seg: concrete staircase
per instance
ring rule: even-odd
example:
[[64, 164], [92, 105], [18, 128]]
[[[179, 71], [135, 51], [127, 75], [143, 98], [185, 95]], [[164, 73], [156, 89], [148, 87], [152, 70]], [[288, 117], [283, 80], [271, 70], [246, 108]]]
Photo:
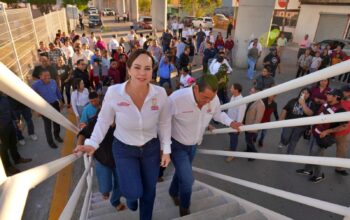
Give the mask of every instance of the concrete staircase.
[[[247, 201], [205, 184], [198, 181], [194, 182], [191, 203], [191, 215], [180, 218], [179, 215], [179, 209], [173, 202], [168, 193], [168, 191], [171, 179], [168, 176], [166, 181], [157, 184], [156, 198], [154, 206], [153, 215], [153, 220], [166, 220], [170, 219], [193, 220], [263, 220], [274, 219], [272, 220], [291, 219], [284, 216], [256, 205]], [[138, 211], [133, 212], [128, 210], [117, 212], [115, 208], [110, 205], [109, 200], [103, 200], [101, 194], [97, 192], [91, 194], [90, 206], [88, 215], [88, 220], [133, 220], [139, 219], [139, 215]]]

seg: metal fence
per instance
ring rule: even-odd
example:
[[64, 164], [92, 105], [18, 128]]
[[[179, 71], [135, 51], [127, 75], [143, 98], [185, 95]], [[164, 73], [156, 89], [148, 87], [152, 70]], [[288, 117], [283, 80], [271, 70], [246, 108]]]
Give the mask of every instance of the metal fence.
[[31, 8], [29, 4], [26, 8], [14, 9], [6, 9], [0, 6], [0, 61], [20, 77], [22, 80], [27, 81], [30, 79], [30, 72], [33, 67], [35, 62], [37, 59], [37, 51], [39, 42], [42, 41], [48, 43], [54, 40], [56, 31], [59, 29], [67, 33], [67, 21], [65, 8], [58, 11], [52, 12], [43, 16], [33, 19]]

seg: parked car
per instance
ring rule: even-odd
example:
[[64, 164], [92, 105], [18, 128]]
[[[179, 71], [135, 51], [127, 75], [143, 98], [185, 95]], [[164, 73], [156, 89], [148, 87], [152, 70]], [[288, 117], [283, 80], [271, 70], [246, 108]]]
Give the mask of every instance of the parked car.
[[198, 27], [202, 26], [204, 28], [212, 28], [214, 27], [214, 23], [212, 18], [210, 17], [198, 17], [200, 18], [195, 18], [192, 22], [194, 27], [198, 28]]
[[193, 16], [186, 16], [182, 18], [182, 21], [185, 27], [191, 27], [193, 25], [192, 21], [197, 18]]
[[138, 23], [137, 24], [138, 28], [141, 29], [152, 29], [152, 17], [146, 16], [141, 16], [139, 19]]
[[99, 15], [97, 14], [90, 14], [88, 18], [88, 22], [89, 28], [99, 27], [102, 26], [102, 22]]
[[105, 8], [102, 12], [103, 15], [106, 16], [115, 16], [116, 12], [115, 14], [115, 11], [110, 8]]
[[222, 28], [227, 28], [228, 25], [230, 21], [225, 15], [221, 14], [217, 14], [213, 16], [213, 20], [215, 24], [215, 27]]
[[90, 7], [92, 8], [89, 8], [88, 13], [89, 15], [98, 14], [99, 14], [98, 9], [94, 7]]
[[330, 45], [332, 51], [333, 50], [339, 45], [341, 46], [343, 52], [347, 54], [346, 55], [350, 57], [350, 40], [338, 39], [326, 39], [320, 42], [319, 43], [322, 49], [323, 49], [328, 45]]

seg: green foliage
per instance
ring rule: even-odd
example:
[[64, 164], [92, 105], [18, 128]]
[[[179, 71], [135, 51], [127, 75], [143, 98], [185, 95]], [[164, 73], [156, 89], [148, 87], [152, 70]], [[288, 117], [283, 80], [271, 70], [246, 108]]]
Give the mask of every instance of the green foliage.
[[202, 16], [209, 15], [213, 14], [215, 8], [220, 7], [221, 7], [222, 3], [222, 0], [180, 0], [181, 5], [183, 10], [190, 15], [199, 17]]
[[68, 4], [73, 5], [77, 5], [78, 9], [81, 11], [82, 11], [88, 7], [88, 5], [87, 5], [89, 0], [63, 0], [63, 4], [64, 6]]
[[139, 11], [143, 14], [149, 14], [151, 10], [151, 0], [140, 0], [138, 1]]

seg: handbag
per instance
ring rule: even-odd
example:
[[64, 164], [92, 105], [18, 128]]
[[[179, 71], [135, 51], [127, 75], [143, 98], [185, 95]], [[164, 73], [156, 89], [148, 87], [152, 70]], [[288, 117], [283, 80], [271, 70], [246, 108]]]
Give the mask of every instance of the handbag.
[[321, 138], [318, 136], [316, 137], [316, 141], [319, 147], [326, 149], [336, 143], [336, 139], [331, 135], [326, 135], [325, 137]]

